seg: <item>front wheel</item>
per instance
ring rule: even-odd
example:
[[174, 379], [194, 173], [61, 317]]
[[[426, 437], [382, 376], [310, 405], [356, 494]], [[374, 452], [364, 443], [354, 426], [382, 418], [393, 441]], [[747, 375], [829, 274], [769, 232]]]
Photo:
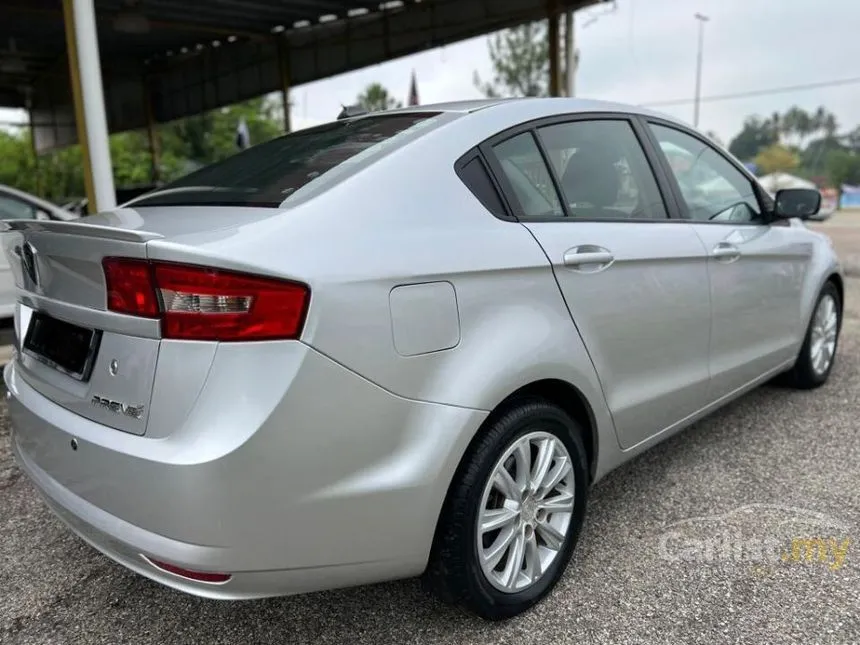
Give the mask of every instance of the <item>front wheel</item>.
[[584, 517], [588, 480], [586, 455], [578, 425], [561, 409], [540, 399], [532, 399], [513, 406], [491, 423], [470, 449], [456, 475], [443, 511], [425, 581], [442, 600], [458, 603], [482, 617], [493, 620], [508, 618], [527, 610], [549, 593], [561, 577], [572, 554]]
[[823, 385], [827, 380], [834, 364], [841, 323], [841, 304], [838, 290], [831, 281], [824, 285], [820, 294], [801, 349], [794, 367], [788, 374], [790, 384], [800, 389], [812, 389]]

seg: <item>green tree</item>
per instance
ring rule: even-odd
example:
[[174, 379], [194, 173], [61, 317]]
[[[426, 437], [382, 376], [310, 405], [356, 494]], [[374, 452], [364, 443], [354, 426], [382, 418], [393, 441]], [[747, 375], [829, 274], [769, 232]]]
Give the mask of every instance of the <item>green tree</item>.
[[804, 173], [810, 176], [818, 176], [827, 174], [827, 162], [831, 152], [848, 150], [852, 149], [843, 145], [835, 138], [817, 138], [809, 142], [800, 153], [801, 164], [800, 166]]
[[[235, 140], [238, 123], [243, 117], [247, 123], [252, 144], [264, 142], [282, 133], [282, 115], [277, 115], [276, 101], [262, 97], [158, 126], [160, 149], [160, 176], [165, 180], [176, 178], [192, 169], [227, 157], [238, 151]], [[25, 128], [9, 132], [0, 131], [0, 182], [57, 202], [83, 197], [85, 193], [81, 151], [77, 144], [34, 157], [29, 129]], [[149, 184], [154, 178], [148, 136], [142, 131], [130, 131], [111, 135], [109, 143], [116, 187], [129, 187]]]
[[161, 175], [168, 179], [184, 173], [191, 168], [221, 160], [237, 152], [236, 139], [237, 127], [242, 119], [246, 121], [252, 145], [267, 141], [282, 133], [282, 123], [277, 116], [275, 102], [265, 97], [261, 97], [164, 124], [158, 128], [161, 154]]
[[778, 143], [778, 136], [772, 120], [763, 120], [757, 116], [749, 116], [744, 122], [741, 132], [732, 139], [729, 144], [729, 151], [738, 158], [744, 161], [752, 160], [763, 149]]
[[401, 103], [391, 96], [386, 88], [378, 82], [374, 82], [367, 86], [363, 92], [357, 98], [357, 104], [366, 110], [370, 112], [382, 111], [401, 107]]
[[860, 185], [860, 154], [843, 150], [838, 150], [830, 153], [827, 160], [827, 165], [828, 177], [835, 187], [840, 188], [843, 184], [856, 185]]
[[493, 71], [493, 79], [488, 82], [483, 81], [477, 72], [474, 73], [474, 85], [485, 95], [490, 98], [520, 96], [539, 97], [548, 96], [549, 64], [549, 44], [546, 24], [542, 21], [527, 24], [500, 32], [490, 38], [488, 44], [489, 55]]
[[802, 149], [804, 142], [815, 130], [813, 116], [797, 106], [792, 106], [782, 118], [781, 129], [786, 138], [794, 143], [798, 149]]
[[754, 160], [761, 174], [768, 174], [776, 172], [792, 172], [799, 166], [800, 160], [796, 153], [781, 144], [772, 144], [772, 145], [760, 151]]

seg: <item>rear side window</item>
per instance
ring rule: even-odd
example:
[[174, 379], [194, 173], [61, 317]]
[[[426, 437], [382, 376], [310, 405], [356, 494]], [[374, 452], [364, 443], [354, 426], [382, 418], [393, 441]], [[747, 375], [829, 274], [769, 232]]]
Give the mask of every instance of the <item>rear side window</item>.
[[458, 170], [458, 176], [475, 196], [493, 215], [503, 218], [507, 216], [505, 208], [485, 166], [480, 157], [476, 156]]
[[520, 206], [523, 215], [533, 218], [554, 217], [564, 217], [564, 213], [549, 171], [531, 133], [526, 131], [494, 146], [493, 151], [506, 178]]
[[248, 149], [222, 161], [203, 168], [129, 203], [135, 207], [201, 205], [277, 207], [303, 187], [313, 182], [321, 183], [349, 168], [379, 157], [407, 143], [436, 124], [441, 112], [380, 115], [335, 122], [289, 134]]

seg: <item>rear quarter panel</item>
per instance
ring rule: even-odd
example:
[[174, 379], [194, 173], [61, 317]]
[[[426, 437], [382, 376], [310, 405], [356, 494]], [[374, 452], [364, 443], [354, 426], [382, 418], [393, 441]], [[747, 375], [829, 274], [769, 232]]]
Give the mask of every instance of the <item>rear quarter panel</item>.
[[[231, 268], [264, 272], [308, 283], [312, 294], [302, 341], [388, 391], [404, 398], [489, 411], [520, 387], [541, 379], [559, 379], [574, 385], [589, 403], [601, 444], [617, 443], [596, 373], [567, 310], [544, 252], [522, 225], [495, 219], [460, 181], [454, 170], [455, 161], [478, 142], [514, 124], [521, 114], [501, 107], [453, 120], [433, 133], [389, 154], [369, 168], [332, 186], [329, 190], [274, 217], [213, 235], [190, 233], [148, 243], [148, 255], [155, 259], [214, 263]], [[448, 282], [455, 290], [459, 335], [453, 347], [416, 355], [398, 354], [392, 325], [391, 294], [396, 286]], [[332, 406], [338, 403], [338, 392], [330, 392]], [[541, 106], [534, 119], [548, 110]]]

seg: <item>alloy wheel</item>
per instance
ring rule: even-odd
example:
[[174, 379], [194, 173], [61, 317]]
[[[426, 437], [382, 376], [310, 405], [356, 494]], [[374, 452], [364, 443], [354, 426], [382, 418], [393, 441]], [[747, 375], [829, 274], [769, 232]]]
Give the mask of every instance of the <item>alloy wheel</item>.
[[834, 298], [826, 293], [819, 302], [815, 312], [811, 328], [810, 345], [810, 358], [812, 368], [816, 375], [820, 376], [826, 373], [832, 362], [836, 346], [838, 327], [838, 312]]
[[519, 438], [508, 447], [493, 468], [484, 490], [477, 520], [477, 542], [478, 556], [482, 571], [492, 586], [505, 593], [517, 593], [535, 584], [545, 573], [562, 550], [568, 535], [575, 502], [575, 484], [570, 455], [563, 442], [548, 432], [533, 432]]

